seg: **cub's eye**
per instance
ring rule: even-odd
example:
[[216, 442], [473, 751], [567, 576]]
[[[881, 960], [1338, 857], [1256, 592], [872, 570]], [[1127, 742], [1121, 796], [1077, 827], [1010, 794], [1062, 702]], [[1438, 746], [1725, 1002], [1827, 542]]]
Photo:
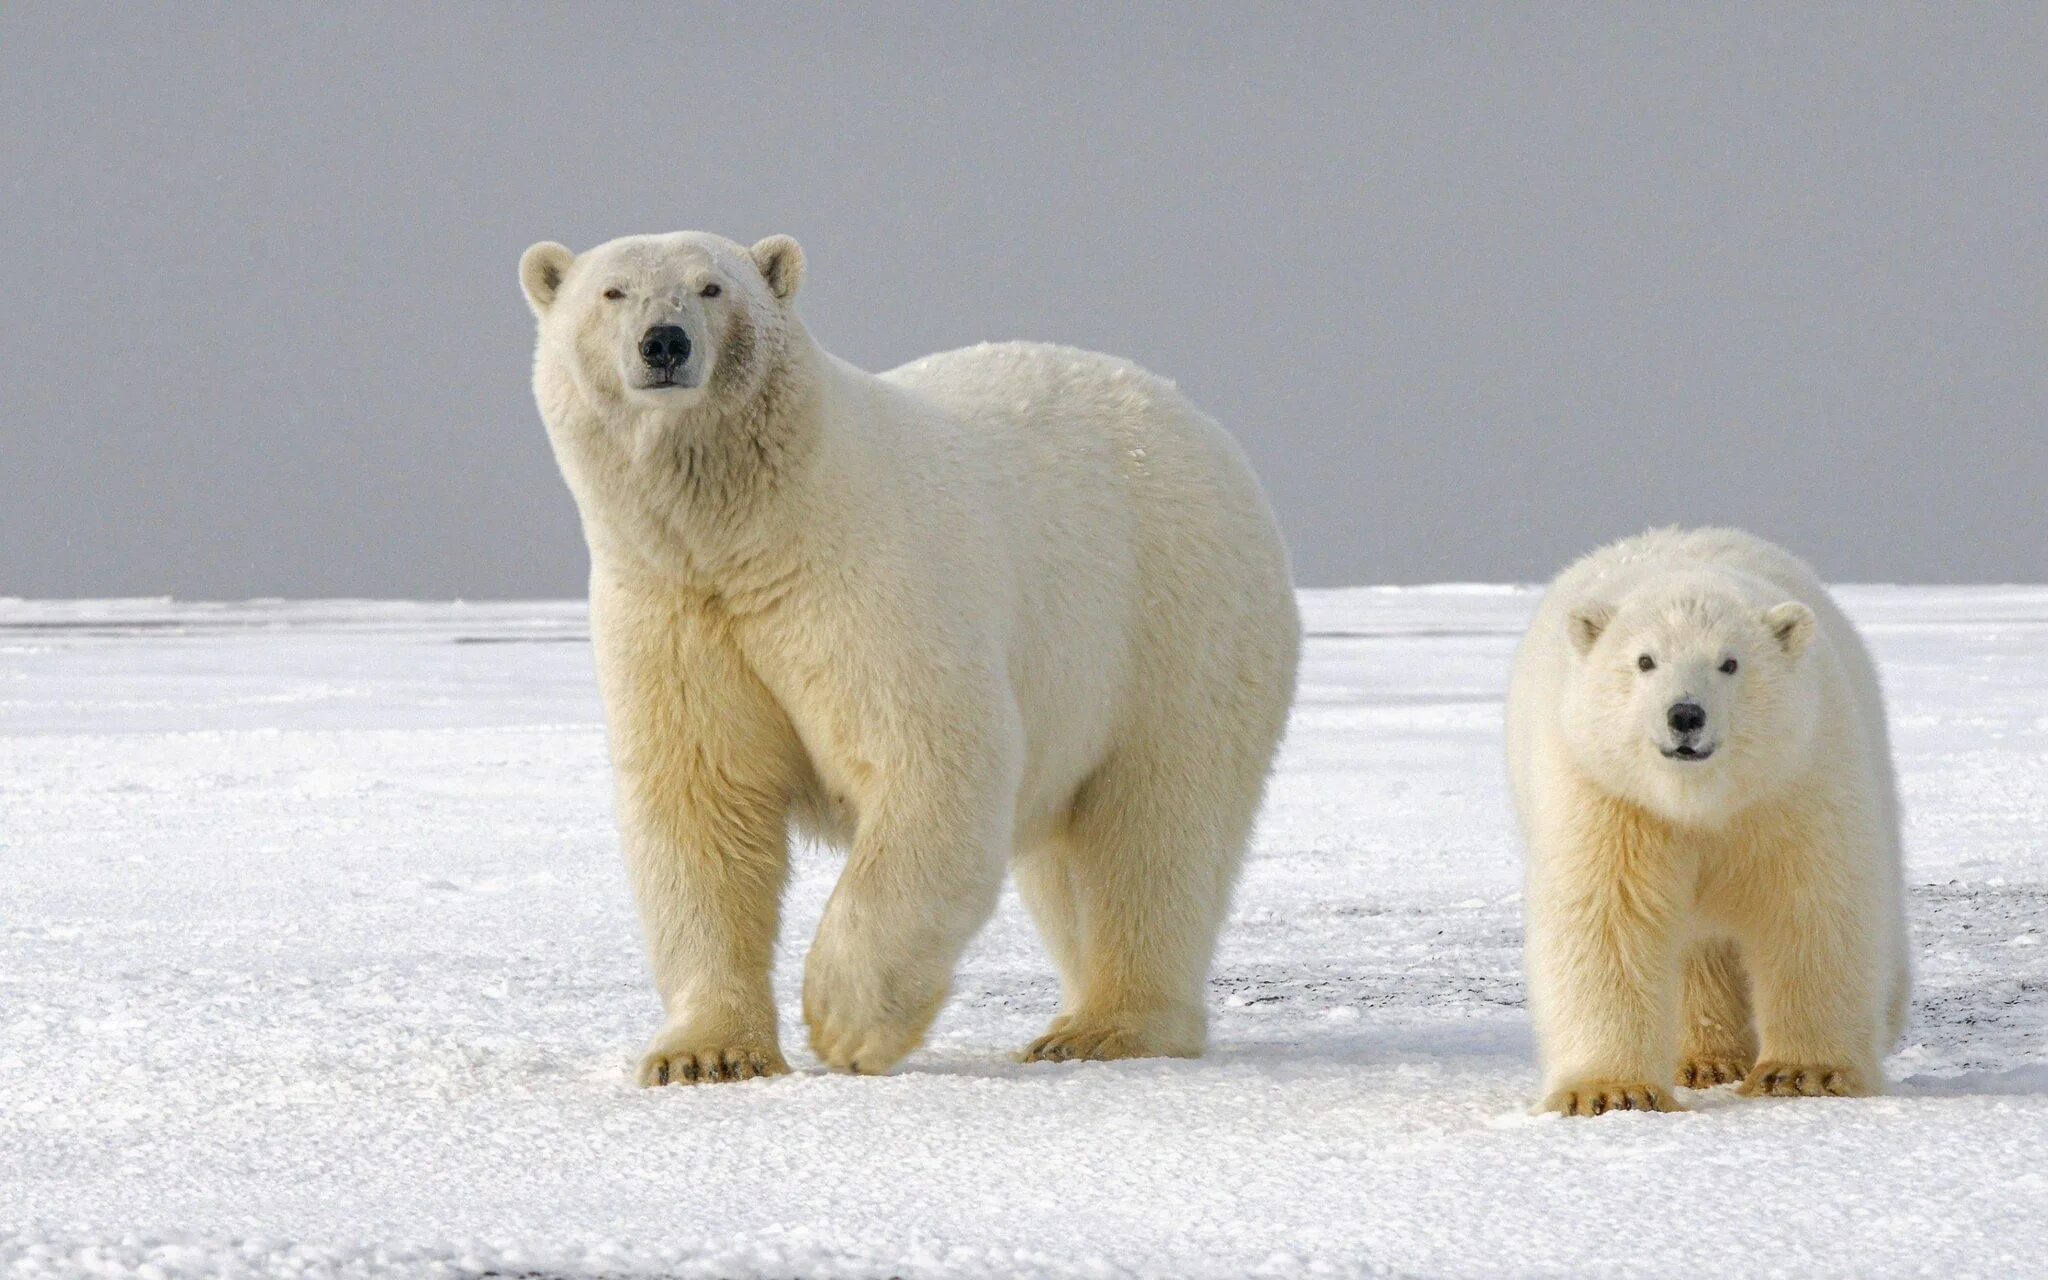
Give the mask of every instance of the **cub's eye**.
[[715, 298], [721, 295], [722, 291], [722, 287], [716, 283], [711, 283], [704, 286], [700, 291], [700, 296], [706, 298]]
[[1735, 673], [1738, 669], [1738, 661], [1732, 657], [1720, 664], [1719, 669], [1722, 674], [1731, 675]]
[[1639, 671], [1648, 672], [1654, 670], [1656, 666], [1655, 660], [1649, 654], [1644, 654], [1639, 656], [1637, 663]]
[[609, 300], [622, 300], [625, 296], [625, 292], [621, 289], [616, 287], [612, 287], [604, 290], [602, 297]]

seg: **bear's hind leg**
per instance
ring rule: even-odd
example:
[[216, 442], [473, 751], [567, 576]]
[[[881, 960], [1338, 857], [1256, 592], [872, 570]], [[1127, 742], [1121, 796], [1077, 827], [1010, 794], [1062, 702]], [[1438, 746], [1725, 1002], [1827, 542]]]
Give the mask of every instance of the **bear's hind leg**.
[[1041, 861], [1020, 869], [1019, 881], [1063, 974], [1062, 1014], [1022, 1054], [1023, 1061], [1200, 1056], [1206, 1038], [1205, 988], [1210, 959], [1263, 785], [1263, 767], [1204, 782], [1191, 761], [1177, 751], [1114, 756], [1080, 792], [1065, 838], [1032, 855]]
[[1020, 850], [1012, 865], [1012, 874], [1020, 894], [1054, 962], [1061, 981], [1062, 1001], [1049, 1030], [1055, 1032], [1066, 1024], [1066, 1011], [1076, 1003], [1083, 983], [1085, 952], [1079, 896], [1072, 874], [1073, 851], [1065, 846], [1064, 838], [1055, 838], [1038, 847]]
[[1749, 1002], [1748, 982], [1736, 943], [1721, 939], [1696, 944], [1684, 960], [1682, 1015], [1684, 1032], [1677, 1083], [1685, 1087], [1702, 1089], [1742, 1081], [1755, 1064], [1757, 1045]]

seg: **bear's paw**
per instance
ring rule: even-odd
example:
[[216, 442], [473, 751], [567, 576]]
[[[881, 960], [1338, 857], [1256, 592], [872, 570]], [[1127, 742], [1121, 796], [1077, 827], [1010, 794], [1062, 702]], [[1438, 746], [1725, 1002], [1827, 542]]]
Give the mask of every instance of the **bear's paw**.
[[1572, 1083], [1551, 1092], [1541, 1104], [1541, 1110], [1571, 1116], [1595, 1116], [1617, 1111], [1676, 1112], [1685, 1110], [1664, 1086], [1642, 1081], [1585, 1080]]
[[657, 1037], [637, 1067], [636, 1080], [641, 1087], [737, 1081], [786, 1074], [789, 1069], [774, 1043], [733, 1041], [713, 1042], [665, 1033]]
[[1749, 1059], [1730, 1056], [1702, 1056], [1692, 1057], [1681, 1064], [1676, 1081], [1682, 1087], [1702, 1090], [1743, 1081], [1751, 1071], [1752, 1063]]
[[873, 971], [839, 959], [837, 953], [823, 948], [823, 934], [807, 963], [802, 999], [812, 1052], [831, 1070], [867, 1075], [884, 1074], [920, 1045], [946, 996], [947, 986], [943, 972], [934, 977], [911, 966], [879, 966]]
[[1200, 1035], [1177, 1034], [1164, 1026], [1151, 1026], [1140, 1020], [1117, 1018], [1095, 1018], [1084, 1015], [1064, 1015], [1054, 1020], [1045, 1034], [1033, 1041], [1019, 1056], [1020, 1062], [1102, 1061], [1158, 1057], [1195, 1058], [1201, 1055], [1202, 1045]]
[[1779, 1060], [1765, 1060], [1757, 1063], [1743, 1082], [1740, 1092], [1746, 1096], [1795, 1097], [1846, 1097], [1869, 1096], [1880, 1091], [1862, 1069], [1847, 1065], [1798, 1063]]

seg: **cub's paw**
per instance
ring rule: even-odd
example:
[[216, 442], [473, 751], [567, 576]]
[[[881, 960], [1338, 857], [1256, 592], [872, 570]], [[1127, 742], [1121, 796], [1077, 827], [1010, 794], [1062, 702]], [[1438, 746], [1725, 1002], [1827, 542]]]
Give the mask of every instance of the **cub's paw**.
[[1595, 1116], [1614, 1111], [1674, 1112], [1685, 1110], [1666, 1087], [1645, 1082], [1588, 1080], [1573, 1083], [1549, 1093], [1541, 1105], [1541, 1110], [1571, 1116]]
[[1702, 1090], [1743, 1081], [1751, 1069], [1751, 1060], [1731, 1057], [1711, 1056], [1697, 1056], [1682, 1062], [1677, 1075], [1677, 1083], [1682, 1087]]
[[1869, 1096], [1881, 1091], [1867, 1074], [1858, 1068], [1840, 1065], [1795, 1063], [1779, 1060], [1765, 1060], [1757, 1063], [1743, 1082], [1740, 1091], [1745, 1096], [1802, 1097], [1844, 1097]]
[[784, 1074], [789, 1070], [775, 1043], [759, 1040], [690, 1036], [684, 1028], [660, 1033], [637, 1066], [636, 1081], [641, 1087], [733, 1081]]
[[1051, 1023], [1048, 1030], [1018, 1055], [1020, 1062], [1099, 1061], [1156, 1057], [1195, 1058], [1202, 1053], [1202, 1036], [1138, 1020], [1063, 1014]]

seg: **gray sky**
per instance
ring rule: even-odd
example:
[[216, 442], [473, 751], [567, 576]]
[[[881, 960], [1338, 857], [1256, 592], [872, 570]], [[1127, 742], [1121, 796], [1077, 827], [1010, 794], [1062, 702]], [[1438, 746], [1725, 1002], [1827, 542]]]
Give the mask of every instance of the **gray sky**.
[[1040, 337], [1126, 354], [1174, 378], [1243, 440], [1273, 494], [1305, 583], [1541, 578], [1591, 543], [1659, 521], [1730, 521], [1789, 543], [1838, 580], [2043, 581], [2048, 568], [2048, 7], [1510, 7], [965, 5], [817, 7], [90, 6], [0, 5], [0, 580], [0, 595], [578, 595], [585, 553], [529, 395], [531, 323], [514, 278], [525, 245], [684, 228], [797, 235], [808, 252], [802, 311], [824, 345], [872, 369], [987, 338]]

